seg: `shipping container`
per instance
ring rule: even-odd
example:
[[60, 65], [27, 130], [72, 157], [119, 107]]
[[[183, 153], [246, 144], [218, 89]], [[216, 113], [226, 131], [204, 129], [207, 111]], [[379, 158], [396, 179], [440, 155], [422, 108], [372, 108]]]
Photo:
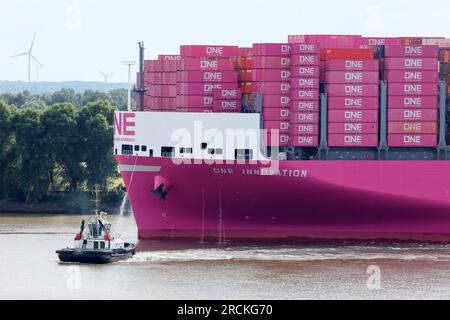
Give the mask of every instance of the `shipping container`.
[[290, 71], [291, 78], [292, 77], [298, 77], [315, 78], [319, 78], [320, 74], [320, 67], [318, 66], [291, 66]]
[[257, 93], [273, 95], [289, 95], [291, 87], [290, 86], [290, 82], [254, 82], [253, 85], [253, 92]]
[[253, 69], [286, 69], [290, 68], [291, 60], [289, 56], [254, 56], [252, 61]]
[[378, 147], [378, 134], [328, 134], [328, 145], [331, 147]]
[[182, 59], [180, 62], [180, 70], [183, 71], [234, 71], [234, 66], [232, 60], [218, 59], [213, 59], [189, 58], [187, 59]]
[[437, 135], [413, 134], [408, 135], [398, 134], [388, 134], [388, 145], [391, 147], [436, 147], [438, 139]]
[[236, 82], [236, 84], [238, 79], [236, 71], [180, 71], [178, 74], [178, 81], [181, 82]]
[[372, 123], [364, 122], [356, 122], [352, 123], [348, 122], [343, 122], [339, 123], [335, 122], [329, 122], [328, 125], [328, 133], [331, 134], [378, 134], [378, 130], [379, 124], [376, 122]]
[[385, 57], [411, 57], [432, 58], [438, 58], [438, 46], [434, 45], [385, 45]]
[[338, 48], [324, 48], [320, 50], [320, 56], [322, 60], [334, 60], [338, 59], [349, 60], [370, 60], [374, 59], [374, 49], [370, 48], [365, 49], [355, 48], [348, 49]]
[[308, 54], [319, 55], [320, 57], [320, 45], [316, 43], [291, 43], [291, 53], [292, 55], [301, 54]]
[[290, 60], [290, 65], [295, 66], [315, 66], [320, 65], [320, 56], [318, 55], [297, 54], [296, 54], [292, 54]]
[[306, 135], [312, 135], [316, 136], [319, 135], [319, 126], [318, 124], [306, 123], [300, 123], [302, 124], [296, 123], [297, 124], [290, 123], [289, 131], [291, 136]]
[[256, 82], [262, 81], [263, 82], [278, 82], [289, 81], [291, 75], [290, 70], [291, 69], [253, 69], [252, 78], [253, 81]]
[[194, 83], [190, 82], [186, 83], [178, 82], [177, 85], [177, 94], [182, 95], [201, 95], [208, 94], [212, 94], [213, 89], [227, 89], [231, 90], [239, 88], [236, 82], [226, 83], [218, 83], [204, 82], [202, 83], [198, 82]]
[[254, 44], [253, 45], [252, 52], [253, 56], [290, 56], [291, 52], [291, 47], [289, 44], [285, 43], [256, 43]]
[[289, 121], [289, 117], [290, 113], [289, 108], [270, 108], [267, 107], [263, 108], [263, 118], [264, 120], [283, 121]]
[[378, 122], [378, 111], [374, 110], [328, 110], [328, 121], [331, 122], [370, 122], [368, 123]]
[[420, 96], [416, 97], [406, 96], [394, 96], [390, 95], [388, 98], [388, 108], [397, 108], [402, 109], [406, 108], [411, 109], [436, 109], [438, 105], [438, 100], [437, 96]]
[[302, 89], [309, 88], [319, 88], [319, 83], [320, 85], [319, 78], [307, 78], [301, 77], [303, 78], [297, 78], [291, 77], [290, 80], [290, 84], [291, 88], [304, 88]]
[[420, 70], [424, 71], [427, 70], [434, 71], [438, 72], [439, 64], [438, 60], [433, 58], [386, 58], [384, 62], [384, 66], [385, 70]]
[[327, 71], [325, 77], [325, 83], [343, 84], [350, 83], [355, 84], [353, 83], [370, 84], [377, 84], [379, 81], [379, 71], [374, 72], [370, 71], [365, 72], [357, 71]]
[[438, 121], [438, 114], [436, 109], [396, 109], [388, 108], [388, 116], [387, 120], [390, 121]]
[[236, 88], [237, 89], [214, 89], [212, 90], [213, 96], [214, 99], [221, 100], [241, 100], [242, 96], [242, 93], [240, 89]]
[[336, 109], [357, 110], [378, 110], [379, 105], [379, 101], [378, 97], [336, 97], [332, 96], [328, 98], [328, 109]]
[[267, 146], [276, 147], [284, 147], [289, 146], [290, 142], [290, 135], [287, 133], [281, 133], [278, 131], [268, 130], [266, 133], [265, 137], [265, 141]]
[[272, 108], [288, 108], [290, 104], [290, 97], [286, 95], [263, 95], [262, 100], [262, 104], [263, 108], [267, 107]]
[[226, 58], [233, 57], [238, 55], [238, 46], [208, 45], [183, 45], [179, 47], [182, 58], [187, 57], [207, 57], [222, 58]]
[[317, 135], [302, 135], [292, 136], [291, 134], [290, 139], [290, 145], [296, 147], [317, 147], [319, 144], [319, 136]]
[[304, 123], [313, 124], [318, 124], [319, 122], [319, 114], [317, 111], [311, 112], [312, 111], [307, 111], [297, 112], [291, 111], [289, 114], [289, 120], [290, 124], [306, 124]]
[[388, 134], [412, 134], [410, 133], [419, 134], [432, 134], [436, 135], [438, 132], [438, 123], [434, 121], [435, 122], [394, 122], [390, 121], [388, 124]]
[[437, 85], [439, 80], [439, 76], [438, 72], [434, 71], [416, 71], [394, 70], [389, 70], [384, 73], [386, 82], [409, 83], [413, 82], [418, 83], [433, 83]]
[[319, 88], [313, 89], [306, 88], [302, 89], [292, 88], [290, 91], [290, 97], [291, 101], [304, 100], [318, 100], [320, 95], [319, 92]]
[[290, 106], [290, 111], [293, 112], [302, 112], [306, 111], [313, 112], [319, 112], [320, 107], [319, 106], [319, 100], [299, 100], [295, 101], [291, 101]]
[[379, 93], [379, 88], [377, 84], [328, 84], [325, 89], [327, 94], [331, 96], [360, 97], [378, 97]]
[[391, 96], [438, 96], [438, 87], [437, 83], [388, 83], [388, 94]]
[[242, 110], [242, 100], [240, 99], [232, 99], [234, 100], [226, 99], [225, 100], [219, 99], [214, 99], [213, 106], [213, 111], [216, 112], [241, 112]]
[[380, 67], [379, 60], [359, 60], [341, 59], [339, 60], [329, 60], [325, 61], [325, 69], [331, 71], [379, 71]]
[[272, 120], [266, 121], [265, 119], [264, 124], [264, 129], [269, 130], [279, 130], [280, 133], [289, 133], [289, 121], [270, 121]]
[[176, 98], [176, 103], [177, 107], [191, 107], [205, 108], [212, 107], [213, 105], [214, 100], [212, 96], [208, 95], [197, 95], [199, 96], [190, 95], [184, 96], [178, 95]]

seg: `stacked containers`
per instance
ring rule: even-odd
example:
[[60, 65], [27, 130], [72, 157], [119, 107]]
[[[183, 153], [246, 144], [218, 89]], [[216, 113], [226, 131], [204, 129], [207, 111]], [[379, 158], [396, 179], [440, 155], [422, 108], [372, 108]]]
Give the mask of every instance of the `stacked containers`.
[[438, 46], [429, 45], [388, 45], [385, 50], [386, 57], [385, 62], [385, 78], [388, 83], [388, 146], [393, 147], [436, 147], [438, 140], [437, 136], [438, 130]]
[[289, 111], [290, 133], [290, 145], [296, 147], [317, 147], [319, 143], [319, 85], [320, 63], [320, 49], [318, 44], [314, 43], [291, 43], [291, 57], [290, 102]]
[[180, 66], [181, 55], [159, 55], [158, 58], [161, 64], [161, 85], [159, 95], [160, 93], [160, 103], [162, 111], [176, 111], [176, 105], [177, 73]]
[[[144, 111], [161, 111], [162, 109], [161, 84], [162, 86], [162, 65], [160, 60], [144, 60], [144, 86], [146, 90], [144, 97]], [[138, 87], [140, 83], [139, 78], [139, 72], [137, 81]], [[137, 107], [140, 108], [138, 101]]]
[[234, 60], [238, 53], [238, 46], [207, 46], [193, 45], [191, 46], [181, 46], [180, 50], [181, 54], [180, 68], [178, 72], [177, 83], [177, 110], [187, 112], [212, 112], [214, 104], [213, 91], [215, 89], [237, 90], [238, 86], [237, 79], [238, 81], [237, 73], [234, 68]]
[[242, 94], [246, 96], [250, 104], [252, 104], [252, 89], [253, 91], [252, 82], [252, 74], [253, 70], [252, 57], [252, 48], [244, 48], [238, 48], [238, 56], [236, 60], [235, 66], [238, 73], [238, 86], [241, 90]]
[[252, 50], [252, 62], [253, 66], [252, 79], [253, 93], [262, 94], [263, 115], [264, 127], [267, 131], [266, 142], [267, 146], [289, 146], [289, 106], [290, 100], [289, 96], [290, 92], [290, 58], [291, 50], [290, 45], [283, 43], [263, 43], [259, 44], [254, 44]]
[[379, 62], [373, 58], [374, 49], [355, 49], [351, 50], [337, 49], [329, 49], [321, 53], [325, 60], [325, 75], [326, 91], [328, 95], [328, 143], [330, 147], [378, 147], [379, 107], [378, 99], [379, 95]]

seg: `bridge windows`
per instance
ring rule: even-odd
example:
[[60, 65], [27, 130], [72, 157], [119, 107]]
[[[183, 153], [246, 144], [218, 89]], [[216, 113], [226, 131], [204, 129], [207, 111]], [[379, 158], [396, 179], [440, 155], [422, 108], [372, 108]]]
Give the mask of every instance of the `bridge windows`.
[[123, 144], [122, 147], [121, 154], [124, 155], [133, 155], [133, 146], [131, 145]]
[[175, 148], [173, 147], [172, 147], [165, 146], [161, 147], [161, 157], [170, 158], [174, 157], [175, 153]]
[[235, 149], [235, 159], [238, 160], [252, 160], [253, 158], [253, 150], [251, 149]]
[[192, 154], [193, 152], [193, 148], [187, 147], [188, 148], [182, 147], [180, 147], [180, 154]]
[[147, 146], [143, 146], [145, 145], [141, 146], [141, 150], [142, 152], [146, 152], [147, 150]]
[[201, 146], [201, 150], [206, 150], [207, 148], [207, 143], [202, 143]]
[[140, 146], [139, 145], [135, 145], [134, 147], [134, 151], [140, 151]]
[[212, 148], [208, 149], [208, 154], [211, 155], [222, 155], [223, 153], [223, 149], [219, 148], [213, 149], [215, 148]]

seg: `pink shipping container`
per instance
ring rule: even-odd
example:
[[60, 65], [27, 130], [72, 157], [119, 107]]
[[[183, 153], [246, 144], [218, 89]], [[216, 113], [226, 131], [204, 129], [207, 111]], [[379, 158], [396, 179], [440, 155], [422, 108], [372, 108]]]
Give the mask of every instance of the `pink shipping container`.
[[376, 71], [378, 72], [380, 68], [379, 64], [379, 60], [327, 60], [325, 63], [325, 69], [331, 71]]
[[233, 57], [238, 55], [238, 47], [236, 46], [207, 45], [184, 45], [180, 47], [180, 52], [182, 57], [213, 57], [222, 58]]
[[438, 96], [438, 87], [437, 83], [388, 83], [388, 94], [392, 96]]
[[388, 122], [388, 134], [433, 134], [437, 135], [438, 131], [438, 122]]
[[290, 127], [290, 134], [291, 136], [304, 135], [319, 135], [319, 125], [317, 124], [292, 124], [291, 122]]
[[290, 112], [288, 108], [263, 108], [263, 119], [266, 120], [271, 121], [269, 120], [276, 121], [288, 121]]
[[388, 121], [438, 121], [438, 116], [436, 109], [394, 109], [388, 108]]
[[290, 136], [290, 145], [296, 147], [317, 147], [319, 143], [319, 139], [318, 135], [300, 135], [296, 136]]
[[274, 132], [273, 132], [269, 130], [266, 132], [265, 141], [267, 146], [289, 146], [290, 142], [290, 135], [286, 133]]
[[274, 95], [284, 95], [282, 94], [288, 95], [290, 91], [290, 82], [255, 82], [252, 84], [253, 88], [253, 92], [258, 93]]
[[436, 147], [437, 145], [438, 139], [437, 135], [425, 135], [419, 134], [415, 135], [390, 134], [388, 137], [388, 145], [391, 147]]
[[302, 112], [306, 111], [313, 112], [319, 112], [320, 107], [319, 106], [319, 101], [317, 100], [300, 100], [298, 101], [291, 101], [290, 106], [290, 111], [293, 112]]
[[290, 96], [291, 100], [318, 100], [319, 98], [319, 90], [318, 88], [316, 89], [291, 89], [290, 92]]
[[290, 67], [290, 63], [291, 61], [289, 57], [281, 56], [254, 56], [252, 60], [253, 68], [256, 69], [286, 69]]
[[328, 97], [328, 109], [337, 109], [358, 110], [378, 110], [379, 105], [379, 101], [378, 97]]
[[181, 55], [158, 55], [158, 60], [163, 61], [180, 61], [181, 59]]
[[412, 57], [433, 58], [438, 58], [438, 46], [434, 45], [386, 45], [385, 50], [385, 57]]
[[295, 55], [296, 54], [309, 54], [320, 55], [320, 47], [318, 44], [314, 43], [291, 43], [291, 54]]
[[314, 55], [300, 54], [295, 54], [291, 55], [291, 65], [294, 66], [315, 66], [320, 65], [320, 55], [318, 54]]
[[438, 60], [433, 58], [386, 58], [384, 64], [386, 70], [423, 70], [438, 71]]
[[303, 124], [307, 123], [311, 124], [318, 124], [319, 122], [319, 113], [317, 112], [290, 112], [289, 116], [289, 120], [291, 124]]
[[223, 100], [228, 100], [226, 99], [233, 100], [241, 100], [242, 94], [241, 90], [239, 89], [213, 89], [213, 95], [214, 99]]
[[331, 134], [378, 134], [378, 123], [356, 122], [358, 123], [328, 123], [328, 133]]
[[367, 122], [371, 123], [378, 122], [378, 111], [374, 110], [328, 110], [328, 121], [331, 122]]
[[290, 97], [285, 95], [263, 95], [262, 99], [263, 101], [262, 102], [263, 108], [267, 107], [272, 108], [288, 108], [290, 104]]
[[283, 43], [256, 43], [254, 44], [253, 45], [252, 52], [253, 56], [290, 56], [291, 52], [291, 47], [289, 44]]
[[159, 72], [145, 72], [144, 75], [144, 82], [150, 84], [161, 84], [162, 82], [162, 74]]
[[188, 95], [190, 96], [177, 96], [176, 99], [176, 106], [179, 107], [183, 107], [198, 106], [198, 108], [205, 108], [212, 107], [213, 105], [214, 100], [212, 96], [194, 96]]
[[175, 98], [169, 97], [162, 97], [161, 100], [161, 106], [163, 110], [171, 111], [175, 111], [177, 106], [176, 96]]
[[275, 82], [278, 82], [289, 81], [291, 75], [289, 69], [253, 69], [252, 78], [253, 81]]
[[378, 146], [378, 134], [328, 134], [328, 143], [330, 147], [374, 147]]
[[355, 41], [355, 47], [360, 48], [367, 48], [376, 46], [387, 45], [400, 45], [401, 43], [401, 39], [399, 38], [393, 38], [373, 37], [361, 37], [361, 38]]
[[177, 72], [163, 72], [161, 75], [161, 83], [164, 84], [171, 84], [175, 85], [177, 84], [177, 80], [178, 76], [177, 77]]
[[325, 48], [354, 48], [356, 42], [362, 37], [358, 35], [288, 35], [288, 43], [315, 43], [320, 44], [320, 47]]
[[215, 83], [206, 82], [202, 83], [177, 83], [177, 94], [182, 95], [197, 95], [212, 94], [213, 89], [237, 89], [237, 83], [233, 82], [229, 83]]
[[175, 72], [179, 70], [180, 65], [180, 61], [172, 60], [163, 60], [165, 61], [161, 61], [161, 71], [164, 72]]
[[320, 74], [320, 67], [318, 66], [291, 66], [290, 70], [291, 76], [292, 77], [302, 77], [315, 78], [319, 78]]
[[242, 109], [242, 103], [240, 99], [228, 100], [220, 100], [214, 99], [213, 107], [213, 111], [216, 112], [240, 112]]
[[371, 72], [349, 71], [327, 71], [325, 77], [325, 83], [333, 83], [337, 84], [350, 83], [373, 84], [377, 84], [379, 81], [379, 72]]
[[155, 60], [144, 60], [144, 71], [147, 72], [161, 72], [162, 70], [162, 68], [161, 61]]
[[385, 71], [385, 77], [386, 81], [390, 82], [405, 83], [433, 83], [437, 84], [439, 79], [439, 73], [436, 71], [409, 71], [395, 70]]
[[264, 121], [264, 129], [269, 130], [279, 130], [280, 133], [289, 133], [289, 121]]
[[291, 77], [290, 82], [291, 87], [294, 88], [319, 88], [319, 78], [295, 78]]
[[353, 84], [355, 85], [349, 84], [328, 84], [326, 87], [326, 91], [328, 95], [332, 96], [359, 97], [378, 97], [379, 91], [377, 84]]
[[218, 59], [198, 59], [190, 58], [188, 59], [182, 59], [180, 62], [180, 70], [183, 71], [234, 71], [234, 66], [232, 60]]
[[238, 79], [236, 71], [180, 71], [178, 75], [178, 81], [183, 82], [237, 82]]
[[436, 109], [438, 105], [438, 100], [436, 96], [420, 96], [416, 97], [406, 96], [388, 96], [388, 108], [411, 108], [432, 109]]

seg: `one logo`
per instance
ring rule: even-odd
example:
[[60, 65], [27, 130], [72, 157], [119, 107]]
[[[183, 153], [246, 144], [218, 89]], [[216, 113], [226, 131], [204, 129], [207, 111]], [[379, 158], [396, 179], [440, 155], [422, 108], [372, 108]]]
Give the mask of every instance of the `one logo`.
[[115, 134], [120, 135], [135, 135], [135, 131], [133, 130], [135, 127], [135, 114], [133, 113], [115, 113], [114, 116], [114, 124]]

